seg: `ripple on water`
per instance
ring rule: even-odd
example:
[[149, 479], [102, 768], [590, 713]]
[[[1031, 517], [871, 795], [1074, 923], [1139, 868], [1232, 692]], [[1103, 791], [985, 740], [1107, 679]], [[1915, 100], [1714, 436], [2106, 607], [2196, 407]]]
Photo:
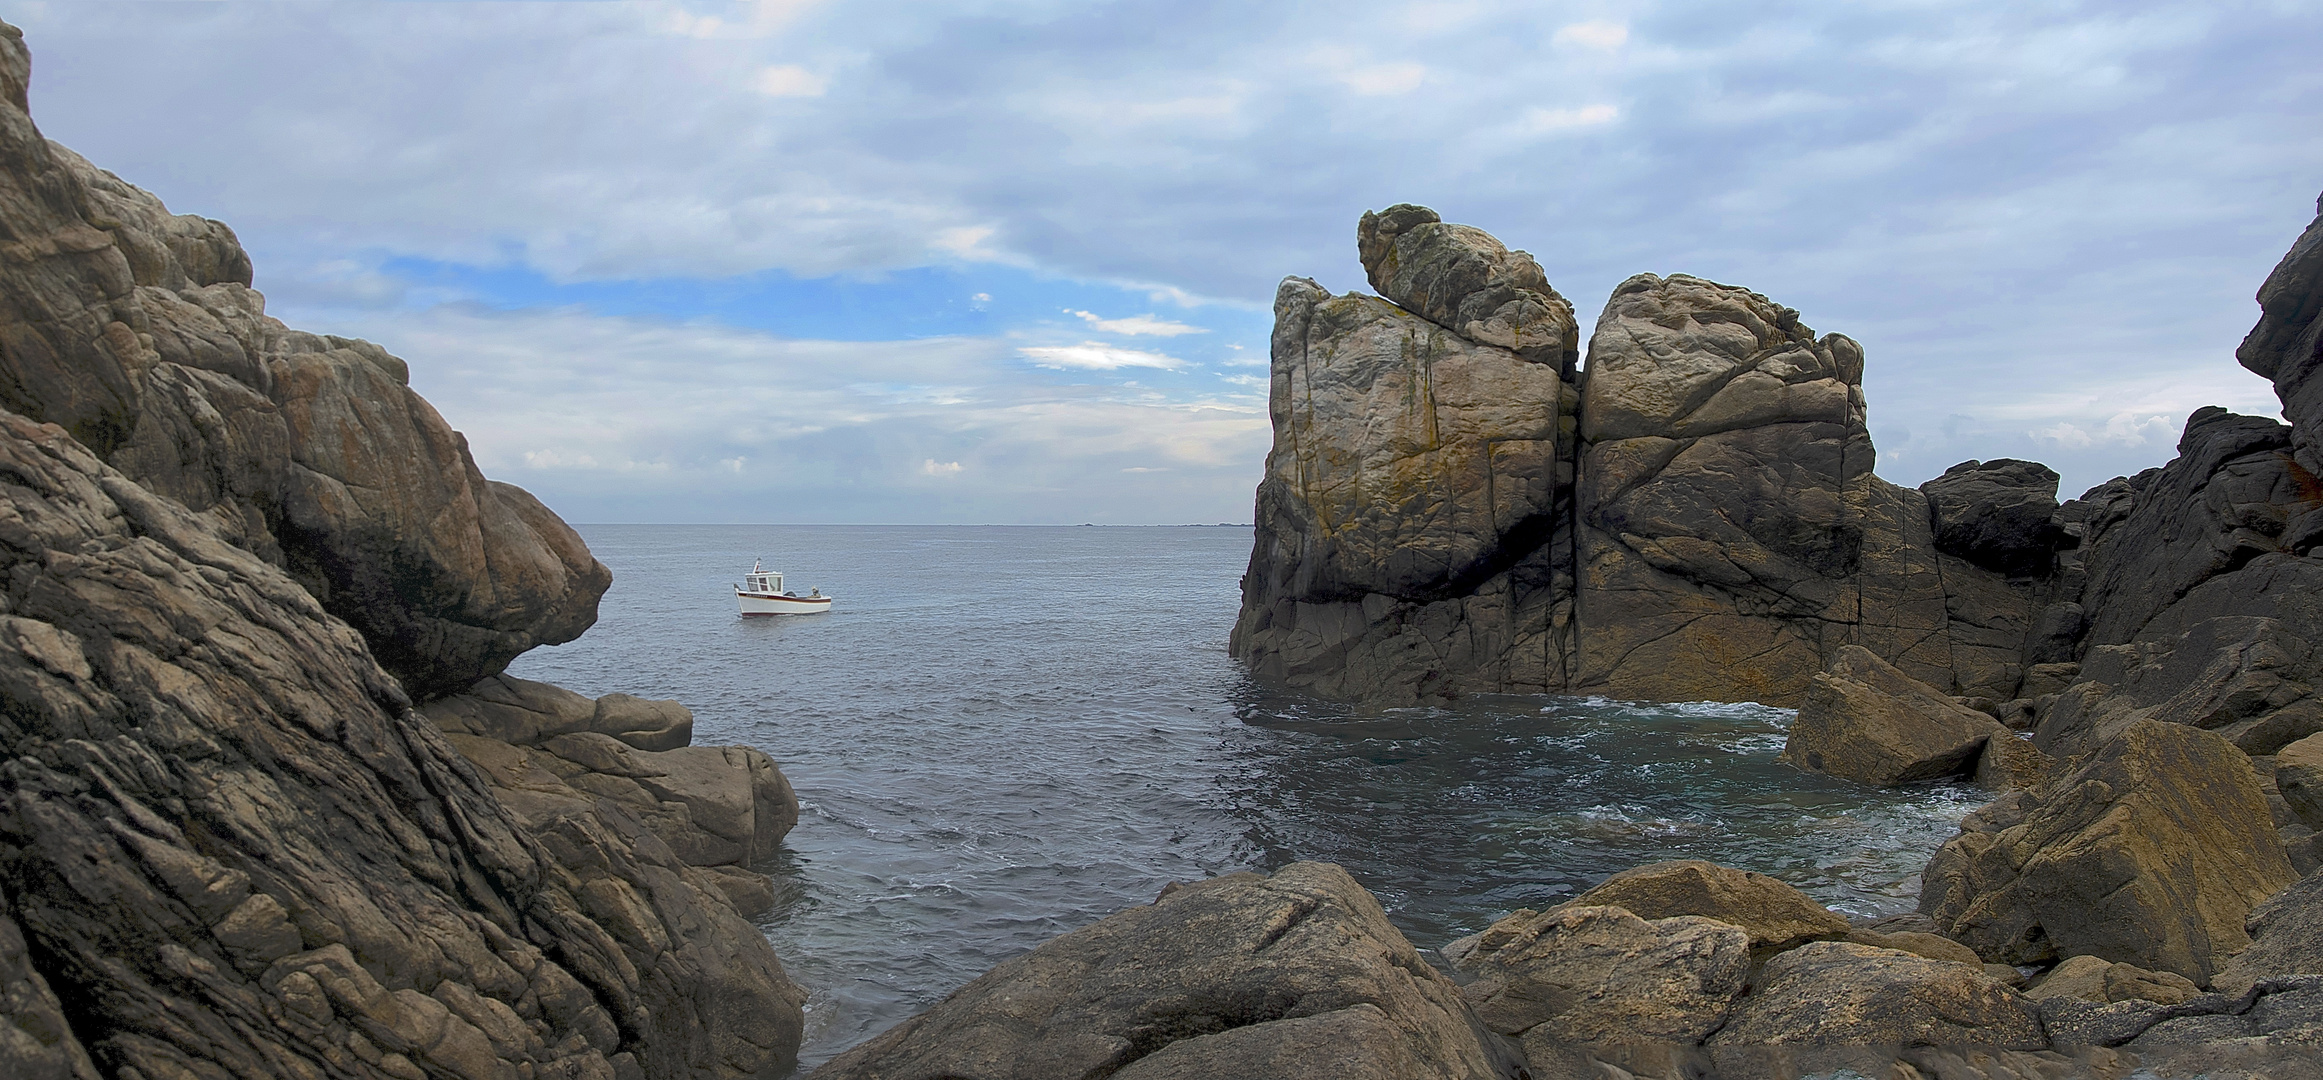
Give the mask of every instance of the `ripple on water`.
[[[1128, 905], [1148, 903], [1164, 884], [1307, 858], [1340, 862], [1375, 893], [1415, 944], [1437, 947], [1514, 909], [1558, 903], [1617, 870], [1657, 859], [1700, 858], [1775, 874], [1850, 915], [1909, 910], [1926, 857], [1983, 796], [1954, 785], [1872, 793], [1777, 764], [1790, 712], [1751, 704], [1638, 704], [1599, 698], [1476, 697], [1438, 708], [1363, 711], [1254, 685], [1225, 655], [1251, 533], [1229, 528], [581, 526], [585, 539], [617, 576], [597, 628], [577, 643], [528, 653], [511, 671], [597, 695], [615, 690], [682, 700], [696, 711], [698, 742], [757, 745], [776, 758], [801, 794], [802, 821], [768, 871], [781, 901], [760, 923], [808, 998], [807, 1067], [930, 1005], [989, 967]], [[756, 555], [840, 599], [829, 616], [742, 621], [725, 587]]]

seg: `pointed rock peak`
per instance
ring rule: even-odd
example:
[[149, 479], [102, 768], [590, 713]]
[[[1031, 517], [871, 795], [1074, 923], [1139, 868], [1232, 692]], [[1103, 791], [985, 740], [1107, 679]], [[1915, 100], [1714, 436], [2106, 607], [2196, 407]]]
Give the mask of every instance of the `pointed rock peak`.
[[1529, 361], [1551, 365], [1569, 375], [1578, 356], [1578, 328], [1569, 303], [1550, 286], [1539, 264], [1526, 252], [1509, 250], [1491, 235], [1469, 226], [1444, 223], [1432, 209], [1400, 203], [1380, 212], [1366, 212], [1358, 226], [1358, 249], [1371, 285], [1386, 299], [1473, 342], [1506, 348]]

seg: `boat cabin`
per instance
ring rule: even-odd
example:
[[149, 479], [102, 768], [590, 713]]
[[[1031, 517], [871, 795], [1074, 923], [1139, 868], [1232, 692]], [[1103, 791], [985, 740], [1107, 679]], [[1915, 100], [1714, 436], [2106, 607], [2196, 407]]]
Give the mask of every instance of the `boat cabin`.
[[783, 592], [783, 577], [780, 572], [764, 571], [755, 568], [752, 572], [745, 575], [744, 592], [755, 594], [778, 595]]

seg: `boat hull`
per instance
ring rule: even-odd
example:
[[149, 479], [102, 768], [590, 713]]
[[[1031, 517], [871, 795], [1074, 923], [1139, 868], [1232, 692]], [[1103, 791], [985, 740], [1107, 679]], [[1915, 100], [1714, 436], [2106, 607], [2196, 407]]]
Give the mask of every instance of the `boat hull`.
[[827, 613], [830, 609], [832, 597], [805, 597], [756, 594], [737, 592], [741, 616], [802, 615]]

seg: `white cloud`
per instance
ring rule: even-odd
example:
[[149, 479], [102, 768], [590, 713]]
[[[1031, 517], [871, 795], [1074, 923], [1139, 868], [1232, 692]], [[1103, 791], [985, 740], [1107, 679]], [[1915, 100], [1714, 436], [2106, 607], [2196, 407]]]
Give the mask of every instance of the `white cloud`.
[[937, 232], [930, 243], [932, 248], [960, 258], [975, 261], [999, 261], [1003, 256], [983, 245], [997, 232], [996, 227], [987, 225], [944, 228]]
[[1085, 310], [1065, 309], [1065, 313], [1081, 318], [1099, 331], [1130, 336], [1156, 336], [1169, 337], [1210, 332], [1205, 328], [1158, 318], [1150, 314], [1114, 319], [1108, 319]]
[[2183, 418], [2166, 415], [2138, 415], [2123, 411], [2107, 419], [2102, 427], [2086, 426], [2067, 421], [2029, 431], [2029, 435], [2067, 449], [2085, 449], [2102, 444], [2130, 447], [2174, 445]]
[[798, 65], [787, 64], [766, 67], [758, 72], [751, 82], [753, 89], [769, 97], [821, 97], [827, 90], [827, 78]]
[[939, 462], [932, 458], [923, 461], [920, 471], [925, 475], [933, 477], [949, 477], [958, 475], [963, 471], [964, 467], [961, 462], [956, 461], [948, 462]]
[[1420, 64], [1407, 62], [1365, 65], [1340, 73], [1337, 79], [1356, 93], [1371, 96], [1406, 94], [1417, 89], [1427, 80], [1428, 70]]
[[970, 297], [972, 301], [978, 303], [988, 303], [993, 299], [989, 293], [979, 292]]
[[1018, 350], [1041, 367], [1107, 370], [1135, 367], [1175, 370], [1185, 366], [1183, 361], [1164, 354], [1109, 346], [1093, 341], [1075, 346], [1041, 347], [1023, 347]]
[[1600, 20], [1569, 24], [1558, 29], [1551, 40], [1558, 45], [1572, 45], [1599, 51], [1612, 51], [1620, 48], [1629, 38], [1629, 27], [1621, 23]]
[[1575, 108], [1531, 108], [1523, 114], [1519, 125], [1522, 130], [1532, 135], [1610, 124], [1620, 117], [1620, 108], [1610, 104], [1594, 104]]

